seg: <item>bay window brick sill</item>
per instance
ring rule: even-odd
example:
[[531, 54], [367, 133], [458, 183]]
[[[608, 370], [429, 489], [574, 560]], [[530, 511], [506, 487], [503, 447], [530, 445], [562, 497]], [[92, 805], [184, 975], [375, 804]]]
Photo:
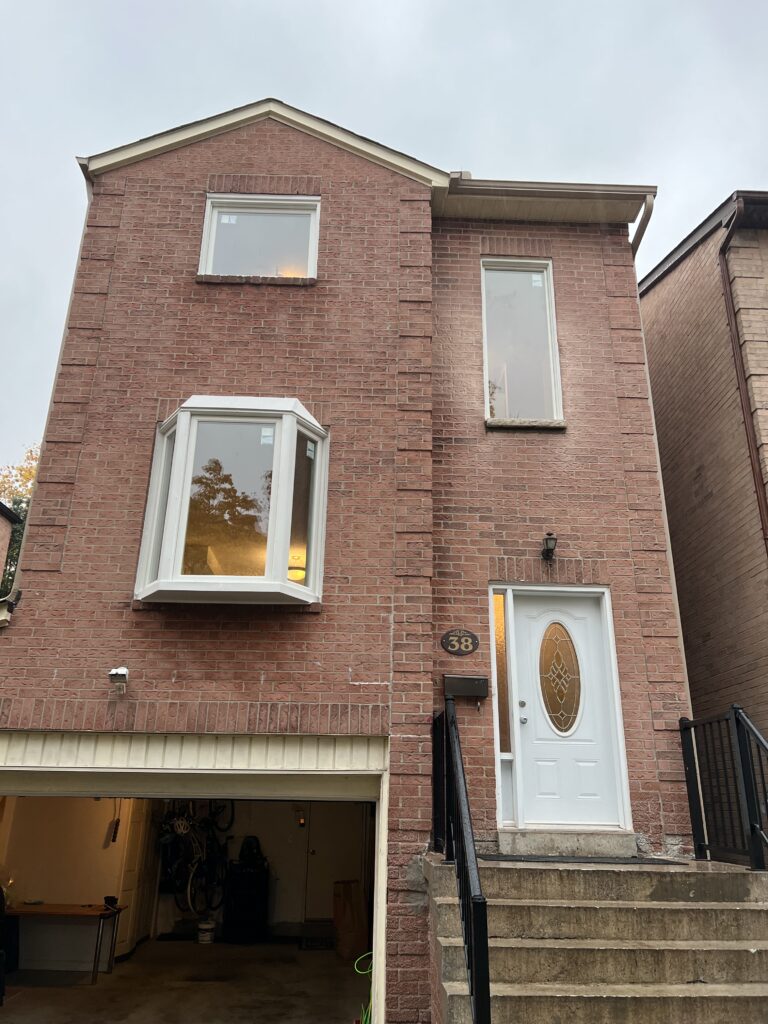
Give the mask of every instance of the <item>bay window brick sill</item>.
[[486, 428], [490, 430], [541, 430], [564, 431], [568, 428], [564, 419], [551, 420], [525, 419], [491, 419], [489, 418], [485, 420]]

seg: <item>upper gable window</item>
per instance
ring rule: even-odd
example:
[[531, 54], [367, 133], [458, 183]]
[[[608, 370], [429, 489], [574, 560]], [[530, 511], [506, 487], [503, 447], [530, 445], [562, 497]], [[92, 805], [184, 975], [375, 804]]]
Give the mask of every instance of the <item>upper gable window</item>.
[[278, 278], [315, 278], [317, 269], [318, 228], [320, 200], [316, 197], [273, 196], [229, 194], [208, 194], [199, 272], [206, 275]]
[[136, 597], [143, 600], [248, 603], [316, 602], [320, 601], [327, 484], [328, 434], [296, 399], [193, 396], [159, 427], [155, 451], [136, 586]]
[[557, 423], [563, 418], [552, 281], [551, 261], [505, 259], [482, 261], [486, 389], [486, 418], [492, 421]]

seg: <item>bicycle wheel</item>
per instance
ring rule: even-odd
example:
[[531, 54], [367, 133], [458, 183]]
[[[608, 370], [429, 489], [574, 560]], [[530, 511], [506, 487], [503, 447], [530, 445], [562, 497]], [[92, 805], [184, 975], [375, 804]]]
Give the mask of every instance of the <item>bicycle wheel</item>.
[[215, 828], [218, 832], [226, 833], [231, 829], [234, 822], [235, 812], [234, 800], [216, 801], [211, 800], [209, 803], [209, 817]]
[[209, 872], [208, 882], [206, 886], [206, 899], [207, 909], [211, 912], [218, 910], [224, 902], [227, 867], [226, 854], [222, 848], [216, 848], [215, 859]]
[[186, 889], [186, 897], [189, 909], [198, 917], [204, 916], [209, 910], [206, 891], [207, 887], [203, 868], [200, 861], [195, 861], [191, 867]]
[[173, 890], [174, 900], [178, 909], [185, 913], [191, 909], [188, 898], [189, 868], [187, 862], [182, 859], [178, 859], [170, 870], [170, 883]]

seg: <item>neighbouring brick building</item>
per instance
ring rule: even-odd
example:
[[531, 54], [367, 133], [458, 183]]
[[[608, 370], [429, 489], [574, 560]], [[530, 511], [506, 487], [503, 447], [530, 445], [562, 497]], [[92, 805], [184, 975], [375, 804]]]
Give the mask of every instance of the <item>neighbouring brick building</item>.
[[[6, 793], [169, 793], [182, 773], [198, 772], [202, 796], [214, 791], [295, 799], [299, 793], [374, 800], [378, 808], [373, 1000], [378, 1024], [417, 1024], [430, 1016], [428, 929], [421, 860], [431, 837], [432, 712], [442, 706], [444, 673], [491, 677], [490, 699], [460, 701], [459, 717], [476, 834], [483, 843], [509, 845], [528, 832], [618, 837], [649, 853], [685, 849], [690, 833], [676, 721], [689, 710], [628, 225], [640, 215], [654, 189], [473, 180], [466, 172], [448, 174], [272, 99], [82, 160], [91, 199], [22, 559], [24, 598], [0, 638], [0, 780]], [[557, 534], [554, 557], [541, 557], [547, 533]]]
[[768, 730], [768, 503], [768, 447], [768, 193], [739, 191], [726, 200], [641, 281], [640, 290], [657, 429], [694, 712], [698, 715], [721, 714], [733, 703], [740, 703], [763, 731]]
[[11, 508], [0, 501], [0, 578], [2, 578], [2, 571], [5, 565], [11, 539], [13, 527], [21, 522], [19, 515]]

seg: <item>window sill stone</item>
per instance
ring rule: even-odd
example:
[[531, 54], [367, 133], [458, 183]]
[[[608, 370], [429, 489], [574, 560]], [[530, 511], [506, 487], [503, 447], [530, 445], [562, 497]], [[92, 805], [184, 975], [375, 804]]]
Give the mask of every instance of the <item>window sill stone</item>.
[[317, 284], [317, 278], [282, 277], [246, 276], [229, 275], [197, 274], [196, 279], [197, 283], [210, 284], [224, 284], [274, 286], [303, 287], [311, 287]]
[[490, 430], [540, 430], [565, 431], [567, 427], [566, 421], [562, 419], [554, 420], [520, 419], [489, 419], [485, 421], [486, 428]]

